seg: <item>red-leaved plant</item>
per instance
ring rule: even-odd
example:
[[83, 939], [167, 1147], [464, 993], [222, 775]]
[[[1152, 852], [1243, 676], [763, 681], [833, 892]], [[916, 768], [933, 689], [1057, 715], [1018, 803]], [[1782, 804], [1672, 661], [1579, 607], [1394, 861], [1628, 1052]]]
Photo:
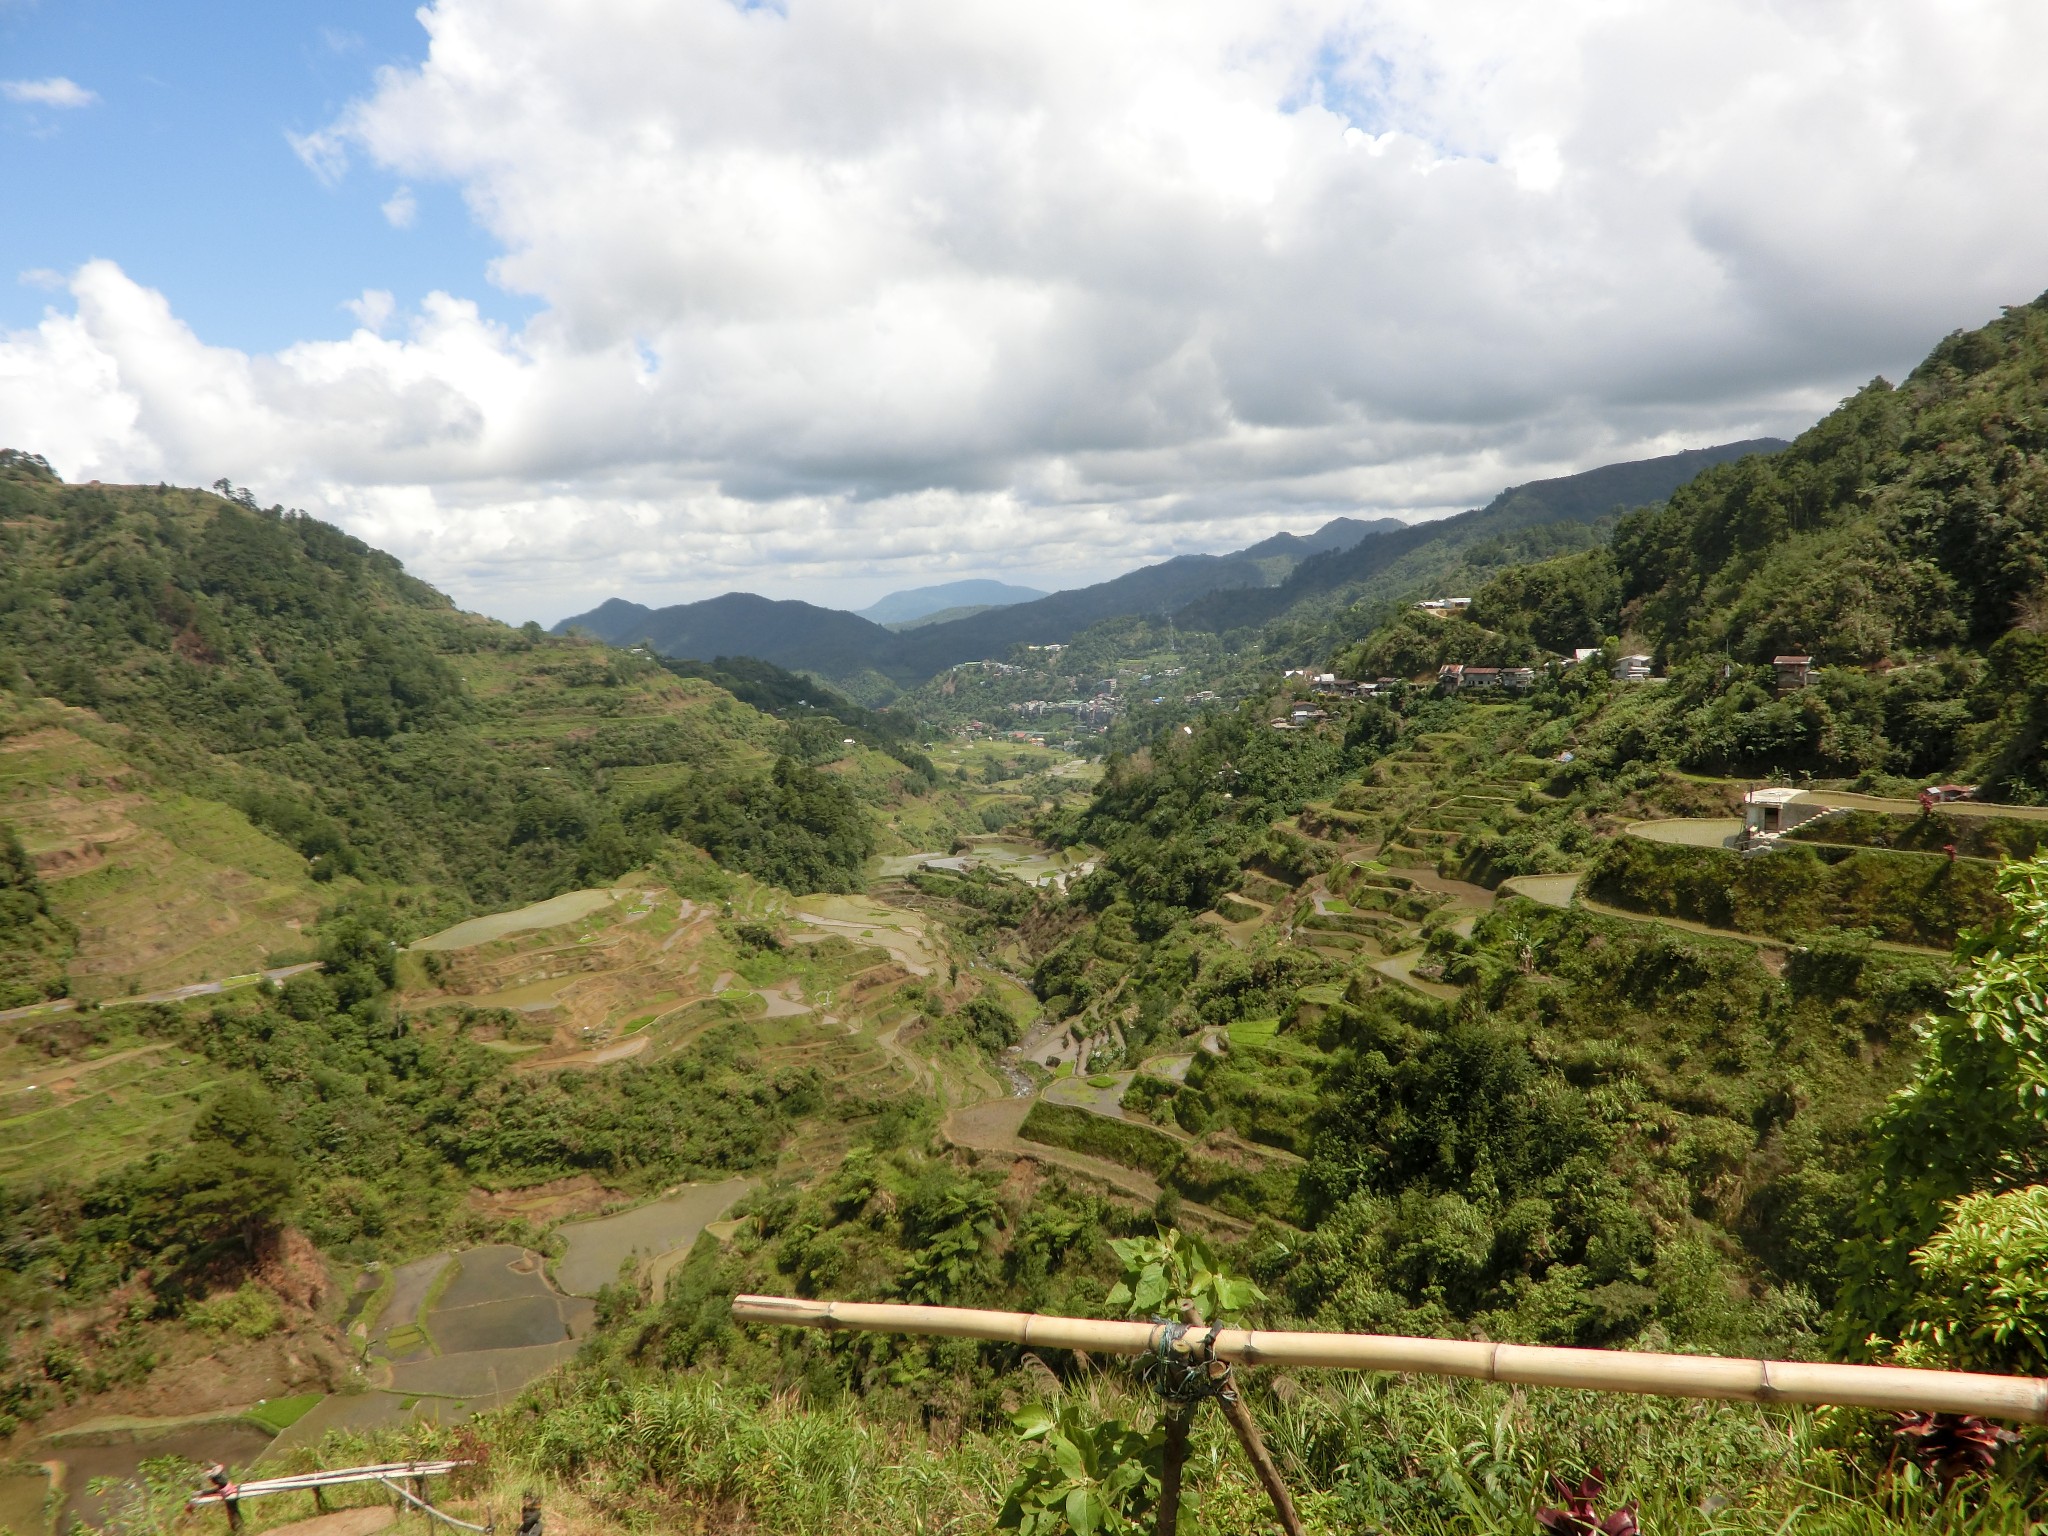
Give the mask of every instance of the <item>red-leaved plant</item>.
[[1602, 1516], [1596, 1506], [1605, 1489], [1604, 1473], [1595, 1466], [1578, 1484], [1571, 1484], [1553, 1473], [1550, 1480], [1557, 1497], [1564, 1502], [1564, 1508], [1546, 1507], [1536, 1511], [1537, 1523], [1553, 1536], [1639, 1536], [1638, 1507], [1634, 1500]]
[[1899, 1413], [1893, 1435], [1911, 1460], [1930, 1470], [1944, 1489], [1965, 1476], [1989, 1475], [2001, 1446], [2018, 1441], [2018, 1435], [1975, 1415], [1908, 1411]]

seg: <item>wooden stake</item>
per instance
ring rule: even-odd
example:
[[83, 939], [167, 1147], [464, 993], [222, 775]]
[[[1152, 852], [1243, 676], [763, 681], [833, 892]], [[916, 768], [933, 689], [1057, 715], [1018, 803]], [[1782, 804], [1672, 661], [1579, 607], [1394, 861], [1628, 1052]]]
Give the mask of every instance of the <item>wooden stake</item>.
[[1196, 1404], [1173, 1403], [1167, 1406], [1164, 1423], [1165, 1437], [1162, 1458], [1161, 1492], [1157, 1510], [1156, 1536], [1177, 1536], [1182, 1471], [1188, 1447], [1190, 1426]]
[[[1686, 1397], [1966, 1413], [2031, 1422], [2048, 1422], [2048, 1380], [1987, 1374], [1824, 1363], [1783, 1362], [1368, 1335], [1223, 1329], [1215, 1340], [1215, 1356], [1232, 1362], [1456, 1376], [1522, 1384]], [[734, 1299], [731, 1314], [739, 1321], [991, 1340], [1038, 1348], [1068, 1348], [1129, 1355], [1157, 1352], [1160, 1325], [969, 1309], [742, 1296]]]
[[[1252, 1465], [1287, 1536], [1303, 1536], [1303, 1530], [1289, 1492], [1265, 1445], [1255, 1422], [1237, 1392], [1234, 1381], [1226, 1381], [1217, 1400]], [[1184, 1301], [1181, 1306], [1182, 1320], [1189, 1328], [1204, 1326], [1204, 1322], [1192, 1303]], [[1218, 1381], [1228, 1377], [1231, 1367], [1222, 1361], [1209, 1360], [1206, 1368], [1211, 1380]]]
[[1303, 1529], [1289, 1492], [1265, 1445], [1254, 1420], [1233, 1386], [1218, 1397], [1218, 1402], [1237, 1435], [1273, 1507], [1283, 1529], [1291, 1536], [1304, 1536]]

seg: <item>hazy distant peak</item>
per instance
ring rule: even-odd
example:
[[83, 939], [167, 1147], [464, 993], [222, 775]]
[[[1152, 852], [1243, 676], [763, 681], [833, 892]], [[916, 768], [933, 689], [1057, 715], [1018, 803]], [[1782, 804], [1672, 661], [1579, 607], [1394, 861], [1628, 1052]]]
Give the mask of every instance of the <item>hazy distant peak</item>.
[[968, 579], [893, 592], [857, 613], [877, 624], [895, 624], [923, 618], [951, 609], [969, 607], [982, 609], [1038, 600], [1048, 595], [1041, 590], [985, 579]]
[[1314, 554], [1351, 547], [1370, 535], [1402, 529], [1409, 525], [1397, 518], [1362, 520], [1349, 517], [1338, 517], [1327, 522], [1310, 534], [1279, 533], [1239, 552], [1240, 556], [1256, 559], [1285, 556], [1302, 559]]

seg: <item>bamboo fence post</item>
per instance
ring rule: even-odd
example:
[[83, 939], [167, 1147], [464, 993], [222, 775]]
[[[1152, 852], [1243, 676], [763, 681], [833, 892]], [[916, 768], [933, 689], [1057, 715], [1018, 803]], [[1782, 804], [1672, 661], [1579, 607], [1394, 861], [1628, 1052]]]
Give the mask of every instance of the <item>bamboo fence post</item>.
[[1246, 1407], [1233, 1386], [1218, 1396], [1219, 1404], [1236, 1433], [1285, 1531], [1291, 1536], [1304, 1536], [1303, 1527], [1292, 1503], [1291, 1496]]
[[1164, 1424], [1165, 1436], [1162, 1454], [1161, 1490], [1157, 1511], [1156, 1536], [1177, 1536], [1182, 1472], [1189, 1440], [1189, 1430], [1196, 1404], [1170, 1403], [1166, 1409]]
[[[1234, 1380], [1225, 1380], [1217, 1398], [1220, 1408], [1231, 1425], [1288, 1536], [1303, 1536], [1302, 1527], [1288, 1490], [1264, 1443], [1262, 1435], [1236, 1390]], [[1189, 1327], [1203, 1326], [1204, 1321], [1192, 1303], [1184, 1301], [1180, 1308], [1183, 1323]], [[1228, 1376], [1230, 1366], [1212, 1361], [1206, 1366], [1211, 1380]]]
[[[2048, 1424], [2048, 1379], [1895, 1367], [1738, 1359], [1384, 1336], [1222, 1328], [1214, 1340], [1216, 1358], [1237, 1363], [1455, 1376], [1528, 1385], [1765, 1403], [1822, 1404], [1972, 1414]], [[1133, 1356], [1158, 1351], [1161, 1325], [955, 1308], [740, 1295], [731, 1305], [738, 1321], [974, 1339]]]

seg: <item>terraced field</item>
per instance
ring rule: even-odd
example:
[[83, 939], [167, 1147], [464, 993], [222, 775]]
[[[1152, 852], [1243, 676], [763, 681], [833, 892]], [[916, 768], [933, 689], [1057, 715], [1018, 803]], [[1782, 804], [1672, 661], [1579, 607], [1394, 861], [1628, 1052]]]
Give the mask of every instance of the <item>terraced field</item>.
[[688, 1186], [656, 1200], [612, 1216], [567, 1224], [557, 1230], [568, 1250], [555, 1267], [556, 1283], [569, 1294], [589, 1296], [618, 1278], [622, 1265], [635, 1260], [643, 1273], [662, 1274], [693, 1245], [707, 1224], [716, 1221], [754, 1186], [751, 1180], [733, 1179], [714, 1184]]
[[54, 1059], [20, 1046], [18, 1038], [0, 1053], [0, 1069], [9, 1074], [0, 1084], [0, 1180], [30, 1182], [55, 1172], [83, 1180], [181, 1142], [208, 1091], [220, 1080], [220, 1073], [205, 1062], [163, 1042], [117, 1042], [85, 1056], [60, 1055]]
[[166, 789], [120, 749], [127, 734], [83, 712], [42, 704], [50, 723], [0, 737], [0, 815], [16, 827], [59, 913], [79, 926], [79, 949], [70, 966], [74, 993], [87, 997], [117, 996], [257, 970], [303, 956], [308, 946], [301, 934], [328, 895], [311, 878], [300, 854], [255, 827], [237, 810]]
[[316, 1443], [331, 1432], [389, 1429], [420, 1418], [453, 1424], [472, 1413], [504, 1405], [527, 1384], [570, 1357], [595, 1320], [590, 1301], [561, 1293], [548, 1281], [540, 1254], [508, 1245], [489, 1245], [417, 1260], [390, 1272], [381, 1308], [359, 1328], [369, 1365], [369, 1392], [328, 1396], [286, 1430], [271, 1449], [273, 1454]]

